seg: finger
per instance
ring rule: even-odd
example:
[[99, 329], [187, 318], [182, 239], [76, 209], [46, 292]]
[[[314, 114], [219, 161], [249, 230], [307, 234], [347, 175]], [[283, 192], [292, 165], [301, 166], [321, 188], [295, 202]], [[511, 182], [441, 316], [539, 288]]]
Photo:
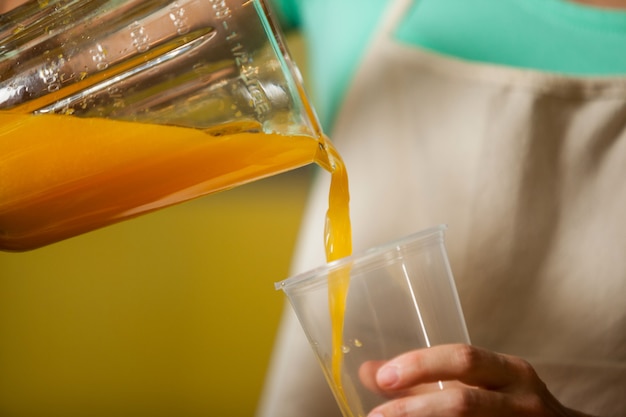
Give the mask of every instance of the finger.
[[453, 417], [499, 417], [503, 416], [512, 417], [527, 415], [527, 410], [517, 407], [509, 402], [507, 397], [503, 393], [472, 388], [465, 388], [461, 389], [443, 390], [431, 392], [421, 395], [405, 397], [389, 401], [371, 411], [367, 417], [409, 417], [413, 416], [426, 417], [438, 417], [442, 416]]
[[[359, 377], [362, 385], [370, 391], [385, 397], [390, 398], [407, 395], [415, 395], [434, 390], [440, 389], [444, 386], [439, 383], [440, 382], [420, 384], [417, 386], [410, 387], [405, 390], [395, 390], [391, 391], [381, 389], [376, 382], [376, 376], [379, 368], [387, 362], [380, 360], [378, 361], [365, 361], [359, 368]], [[453, 382], [446, 382], [445, 387], [452, 386]]]
[[359, 368], [359, 376], [360, 380], [364, 387], [373, 392], [379, 394], [384, 394], [384, 391], [380, 389], [376, 381], [376, 376], [378, 371], [380, 367], [386, 363], [386, 361], [373, 361], [365, 361]]
[[402, 390], [414, 385], [438, 381], [456, 380], [466, 384], [496, 390], [505, 388], [515, 383], [539, 383], [538, 378], [528, 363], [518, 358], [493, 352], [468, 345], [457, 344], [453, 345], [443, 345], [411, 351], [394, 358], [378, 369], [376, 376], [377, 385], [383, 390]]

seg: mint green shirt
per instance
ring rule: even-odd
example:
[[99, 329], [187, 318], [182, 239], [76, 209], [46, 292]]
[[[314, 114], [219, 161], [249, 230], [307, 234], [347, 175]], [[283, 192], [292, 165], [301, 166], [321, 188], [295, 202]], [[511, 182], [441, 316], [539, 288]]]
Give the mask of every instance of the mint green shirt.
[[[469, 60], [572, 75], [589, 76], [626, 74], [626, 12], [595, 8], [562, 0], [417, 0], [400, 23], [395, 34], [397, 40], [448, 55]], [[298, 27], [307, 39], [312, 99], [324, 127], [328, 131], [358, 64], [384, 12], [389, 0], [273, 0], [278, 14], [286, 28]]]

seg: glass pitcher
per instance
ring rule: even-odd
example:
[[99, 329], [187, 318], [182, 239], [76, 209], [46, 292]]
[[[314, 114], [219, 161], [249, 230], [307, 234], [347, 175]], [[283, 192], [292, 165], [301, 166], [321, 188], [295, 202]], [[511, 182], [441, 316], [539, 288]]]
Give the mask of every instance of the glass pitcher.
[[0, 250], [17, 251], [29, 250], [170, 205], [306, 165], [319, 159], [325, 143], [318, 121], [306, 97], [297, 68], [291, 59], [270, 10], [264, 0], [33, 0], [0, 16]]

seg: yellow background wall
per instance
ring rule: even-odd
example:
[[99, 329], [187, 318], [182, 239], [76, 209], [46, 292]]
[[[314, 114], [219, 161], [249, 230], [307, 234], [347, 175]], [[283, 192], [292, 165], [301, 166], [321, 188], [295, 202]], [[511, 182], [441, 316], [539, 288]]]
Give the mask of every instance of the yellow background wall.
[[[0, 417], [252, 417], [259, 397], [285, 295], [274, 290], [273, 282], [286, 278], [310, 178], [311, 167], [192, 201], [27, 253], [0, 253]], [[289, 42], [297, 62], [304, 68], [299, 38], [290, 37]]]
[[293, 174], [287, 174], [179, 205], [28, 253], [0, 253], [0, 416], [5, 417], [133, 417], [252, 416], [258, 399], [285, 295], [274, 290], [273, 283], [286, 277], [307, 189], [310, 169]]

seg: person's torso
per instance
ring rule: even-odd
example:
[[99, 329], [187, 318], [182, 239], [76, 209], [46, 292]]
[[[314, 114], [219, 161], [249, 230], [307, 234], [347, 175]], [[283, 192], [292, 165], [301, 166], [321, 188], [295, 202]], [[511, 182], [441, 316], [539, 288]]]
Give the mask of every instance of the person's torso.
[[614, 416], [626, 410], [626, 406], [619, 389], [606, 391], [605, 387], [626, 386], [626, 309], [622, 298], [626, 292], [626, 181], [626, 78], [597, 79], [568, 77], [456, 60], [389, 40], [373, 48], [351, 89], [334, 131], [339, 151], [344, 155], [351, 181], [354, 240], [356, 248], [365, 248], [438, 223], [447, 223], [449, 252], [472, 342], [488, 348], [529, 358], [566, 404]]

